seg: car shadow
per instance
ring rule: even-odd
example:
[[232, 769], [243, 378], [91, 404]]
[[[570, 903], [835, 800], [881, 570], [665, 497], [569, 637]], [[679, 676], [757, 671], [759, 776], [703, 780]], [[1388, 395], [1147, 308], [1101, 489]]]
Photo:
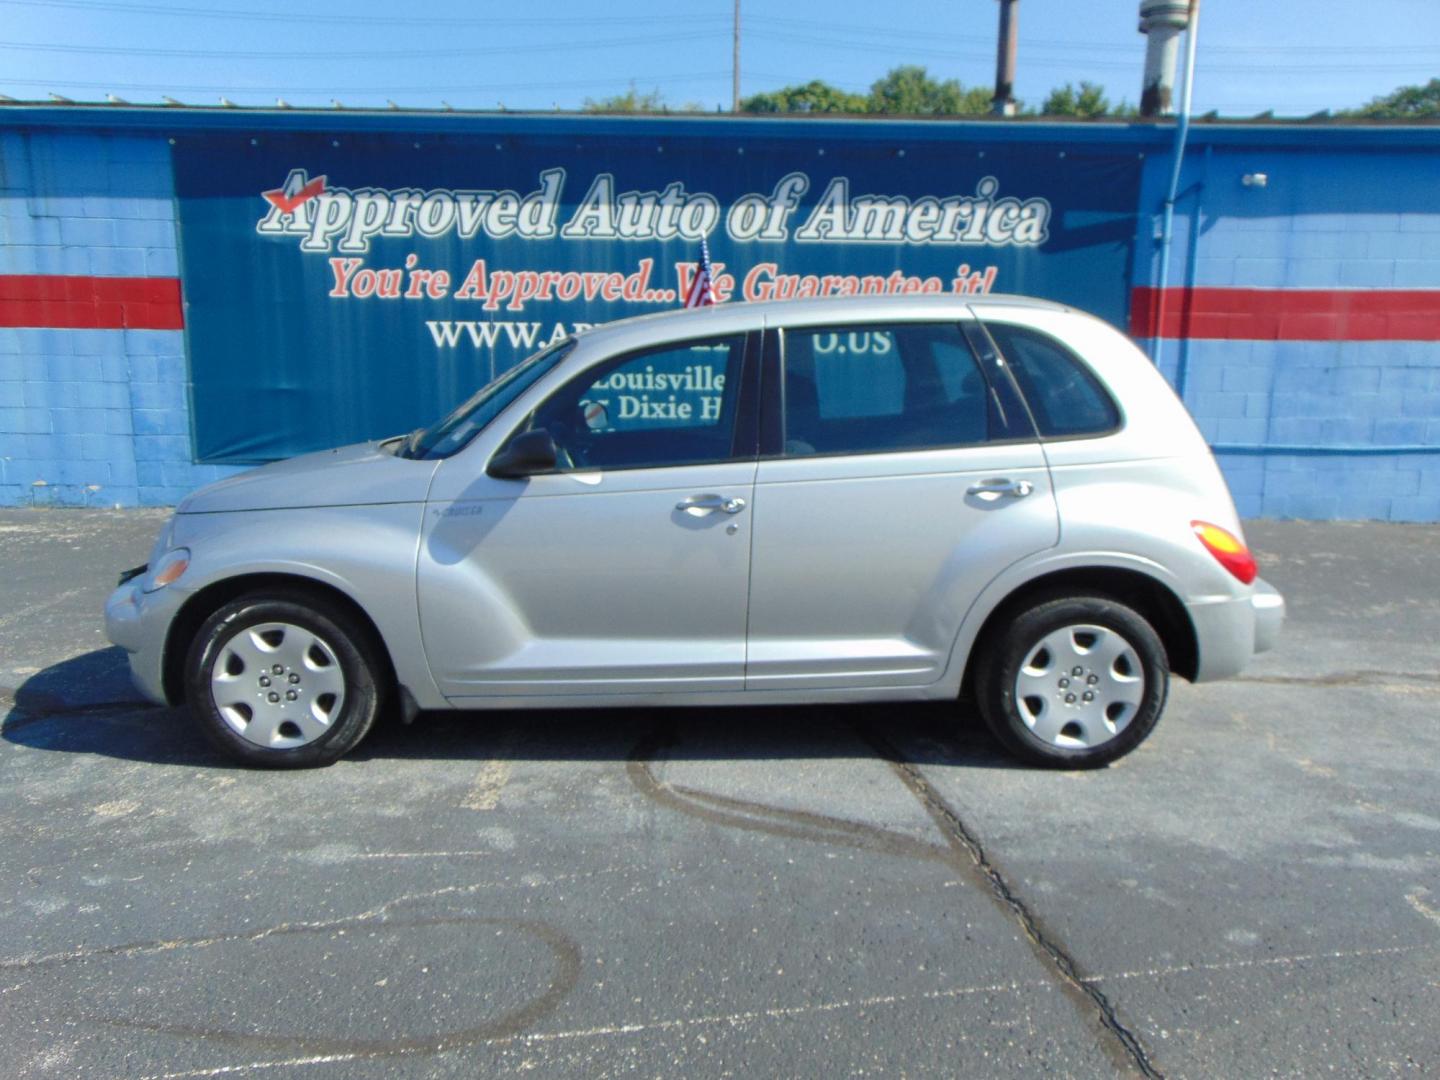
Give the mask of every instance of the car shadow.
[[[865, 705], [459, 711], [422, 713], [412, 724], [401, 724], [397, 715], [387, 715], [347, 761], [410, 760], [627, 761], [641, 741], [663, 739], [670, 760], [750, 760], [852, 758], [885, 752], [913, 764], [952, 764], [986, 768], [1023, 768], [998, 746], [970, 706], [947, 703], [885, 704]], [[0, 709], [9, 706], [0, 729], [0, 739], [33, 749], [158, 764], [241, 769], [211, 747], [183, 709], [159, 707], [142, 700], [131, 686], [123, 650], [108, 648], [73, 657], [34, 674], [11, 694], [0, 693]]]

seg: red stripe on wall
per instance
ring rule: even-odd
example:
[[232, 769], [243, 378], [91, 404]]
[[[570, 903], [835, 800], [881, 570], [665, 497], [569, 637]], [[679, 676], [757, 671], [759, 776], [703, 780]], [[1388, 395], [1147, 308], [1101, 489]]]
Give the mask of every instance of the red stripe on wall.
[[69, 275], [0, 275], [0, 327], [115, 329], [180, 329], [184, 326], [180, 282], [175, 278], [96, 277]]
[[1131, 291], [1130, 330], [1135, 337], [1318, 341], [1440, 340], [1440, 290], [1398, 290], [1376, 289], [1331, 290], [1219, 288], [1167, 288], [1162, 321], [1159, 289], [1139, 286]]

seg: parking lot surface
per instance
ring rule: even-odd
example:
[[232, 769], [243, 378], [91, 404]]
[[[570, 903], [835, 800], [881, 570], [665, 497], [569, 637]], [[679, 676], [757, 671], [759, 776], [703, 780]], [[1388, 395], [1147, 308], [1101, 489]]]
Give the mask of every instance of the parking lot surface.
[[424, 715], [411, 727], [387, 722], [353, 756], [328, 769], [297, 773], [246, 772], [219, 760], [180, 712], [140, 704], [101, 628], [100, 608], [118, 570], [142, 561], [164, 514], [134, 511], [0, 512], [5, 574], [0, 593], [0, 943], [0, 1075], [154, 1077], [609, 1076], [1428, 1076], [1440, 1065], [1440, 527], [1254, 522], [1247, 528], [1266, 577], [1286, 593], [1292, 615], [1280, 647], [1233, 683], [1177, 686], [1155, 736], [1118, 766], [1082, 774], [1017, 768], [958, 706]]

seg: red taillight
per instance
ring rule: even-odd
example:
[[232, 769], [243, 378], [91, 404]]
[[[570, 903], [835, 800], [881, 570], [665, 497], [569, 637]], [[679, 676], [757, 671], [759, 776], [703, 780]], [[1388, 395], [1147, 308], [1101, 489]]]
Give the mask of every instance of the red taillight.
[[1243, 584], [1251, 584], [1259, 574], [1256, 560], [1241, 540], [1225, 529], [1207, 522], [1195, 520], [1191, 524], [1197, 538], [1219, 563]]

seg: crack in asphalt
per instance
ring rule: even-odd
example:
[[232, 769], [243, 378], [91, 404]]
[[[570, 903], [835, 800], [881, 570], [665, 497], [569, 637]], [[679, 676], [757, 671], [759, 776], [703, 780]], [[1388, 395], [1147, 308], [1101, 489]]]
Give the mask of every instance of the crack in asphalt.
[[0, 970], [33, 971], [67, 964], [121, 959], [218, 946], [231, 943], [254, 944], [276, 937], [325, 933], [362, 924], [380, 926], [393, 931], [453, 926], [509, 929], [534, 938], [547, 947], [553, 957], [553, 971], [544, 989], [530, 994], [501, 1015], [465, 1028], [421, 1036], [387, 1039], [324, 1036], [319, 1034], [285, 1035], [122, 1016], [76, 1017], [109, 1027], [265, 1049], [335, 1057], [336, 1061], [437, 1053], [522, 1035], [539, 1020], [555, 1011], [577, 986], [582, 971], [581, 948], [567, 933], [547, 921], [463, 913], [393, 918], [389, 912], [401, 904], [453, 894], [466, 895], [486, 887], [486, 882], [397, 897], [368, 911], [326, 920], [286, 923], [253, 931], [231, 931], [196, 937], [101, 946], [39, 956], [0, 960]]
[[893, 744], [873, 731], [861, 728], [857, 733], [892, 769], [921, 804], [947, 837], [964, 851], [999, 903], [1011, 914], [1031, 943], [1046, 961], [1046, 966], [1071, 990], [1083, 996], [1098, 1012], [1101, 1025], [1117, 1041], [1127, 1060], [1143, 1077], [1162, 1080], [1164, 1075], [1153, 1062], [1138, 1036], [1122, 1022], [1113, 1003], [1082, 971], [1064, 947], [1044, 929], [1026, 904], [990, 859], [978, 838], [914, 765], [906, 761]]
[[[538, 1021], [556, 1010], [578, 985], [582, 969], [580, 947], [571, 937], [550, 923], [540, 920], [458, 914], [383, 921], [382, 925], [397, 930], [451, 926], [492, 927], [515, 930], [539, 940], [552, 953], [554, 968], [544, 990], [530, 995], [499, 1016], [462, 1029], [440, 1032], [433, 1035], [388, 1039], [267, 1034], [259, 1032], [126, 1017], [96, 1017], [94, 1021], [111, 1027], [283, 1052], [370, 1059], [410, 1055], [432, 1055], [523, 1034]], [[238, 940], [254, 940], [278, 934], [324, 933], [330, 928], [324, 923], [276, 928], [261, 935], [240, 936]], [[217, 943], [235, 935], [219, 935], [180, 945]]]
[[915, 767], [887, 740], [870, 729], [856, 728], [856, 735], [890, 766], [940, 830], [944, 845], [872, 824], [716, 794], [662, 780], [653, 772], [653, 760], [677, 741], [673, 728], [661, 725], [641, 738], [633, 747], [627, 763], [627, 775], [636, 789], [661, 806], [717, 825], [807, 841], [832, 844], [880, 854], [938, 862], [975, 876], [992, 900], [1017, 923], [1051, 979], [1086, 1013], [1094, 1012], [1105, 1035], [1100, 1044], [1122, 1068], [1132, 1069], [1149, 1080], [1163, 1080], [1163, 1075], [1136, 1034], [1119, 1019], [1115, 1005], [1043, 926], [991, 861], [979, 840]]
[[716, 825], [782, 837], [829, 844], [874, 853], [949, 863], [948, 847], [882, 827], [797, 809], [769, 805], [712, 793], [660, 780], [650, 767], [657, 756], [676, 742], [673, 730], [655, 730], [636, 743], [627, 760], [627, 775], [633, 785], [645, 796], [663, 807]]
[[1305, 676], [1295, 675], [1244, 675], [1233, 677], [1231, 682], [1282, 685], [1308, 685], [1329, 687], [1390, 685], [1402, 682], [1440, 683], [1440, 674], [1412, 672], [1401, 672], [1364, 669], [1354, 671]]

